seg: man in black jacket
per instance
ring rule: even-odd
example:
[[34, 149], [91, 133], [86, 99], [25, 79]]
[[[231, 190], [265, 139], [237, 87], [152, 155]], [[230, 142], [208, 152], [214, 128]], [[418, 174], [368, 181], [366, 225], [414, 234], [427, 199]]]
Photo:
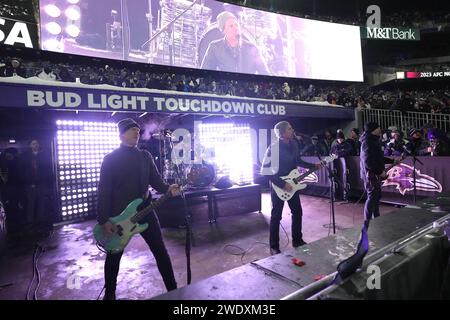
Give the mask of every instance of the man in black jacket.
[[[122, 142], [119, 148], [104, 157], [101, 169], [98, 190], [98, 221], [107, 235], [116, 231], [114, 225], [110, 222], [109, 218], [120, 214], [130, 202], [138, 198], [149, 200], [150, 196], [148, 188], [150, 184], [159, 192], [165, 193], [169, 192], [173, 195], [178, 194], [178, 185], [165, 185], [155, 165], [153, 158], [149, 152], [137, 148], [140, 129], [137, 123], [131, 119], [124, 119], [118, 123], [120, 138]], [[150, 226], [141, 234], [148, 245], [154, 256], [165, 285], [168, 291], [176, 289], [177, 287], [170, 259], [164, 244], [157, 215], [153, 212], [143, 220]], [[122, 252], [115, 254], [107, 254], [105, 262], [105, 300], [114, 300], [118, 273]]]
[[220, 31], [223, 33], [224, 37], [221, 39], [213, 41], [209, 44], [206, 52], [200, 67], [202, 69], [247, 73], [252, 74], [261, 74], [268, 75], [269, 71], [263, 60], [257, 47], [253, 44], [243, 39], [238, 22], [237, 18], [232, 12], [224, 11], [217, 16], [217, 23]]
[[423, 156], [428, 155], [431, 153], [428, 151], [429, 143], [422, 138], [422, 134], [421, 130], [413, 128], [409, 132], [409, 142], [406, 143], [405, 148], [406, 152], [411, 155], [416, 156]]
[[360, 139], [361, 143], [360, 162], [360, 169], [361, 177], [364, 182], [364, 186], [367, 193], [367, 198], [364, 209], [365, 219], [368, 220], [379, 216], [379, 201], [381, 197], [381, 181], [386, 177], [385, 166], [386, 163], [394, 163], [394, 160], [384, 157], [380, 139], [381, 135], [381, 130], [378, 124], [373, 122], [365, 123], [365, 130]]
[[45, 202], [49, 192], [53, 177], [51, 163], [50, 154], [41, 150], [39, 141], [36, 138], [29, 141], [29, 149], [19, 156], [20, 183], [24, 190], [26, 205], [26, 214], [27, 222], [31, 228], [36, 228], [36, 231], [46, 233], [51, 229], [51, 220], [47, 209], [45, 211]]
[[[281, 179], [280, 177], [288, 175], [291, 171], [299, 166], [309, 169], [318, 169], [322, 167], [322, 164], [313, 164], [305, 162], [300, 158], [300, 152], [297, 144], [294, 140], [294, 130], [288, 121], [281, 121], [274, 126], [278, 140], [267, 149], [262, 166], [262, 174], [268, 176], [271, 183], [289, 192], [293, 190], [293, 186]], [[270, 248], [271, 254], [275, 254], [280, 253], [279, 242], [279, 225], [281, 220], [284, 203], [272, 188], [271, 194], [272, 206], [270, 225]], [[292, 245], [296, 247], [306, 244], [302, 237], [302, 209], [298, 190], [291, 199], [287, 201], [291, 210], [292, 218]]]

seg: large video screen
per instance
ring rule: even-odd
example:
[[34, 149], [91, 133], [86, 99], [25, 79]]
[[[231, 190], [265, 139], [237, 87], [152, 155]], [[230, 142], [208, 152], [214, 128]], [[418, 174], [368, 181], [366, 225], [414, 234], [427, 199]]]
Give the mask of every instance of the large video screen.
[[331, 80], [354, 81], [363, 81], [363, 77], [360, 34], [359, 27], [304, 19], [233, 5], [211, 0], [68, 0], [40, 0], [41, 42], [42, 49], [75, 54], [172, 66], [285, 77]]

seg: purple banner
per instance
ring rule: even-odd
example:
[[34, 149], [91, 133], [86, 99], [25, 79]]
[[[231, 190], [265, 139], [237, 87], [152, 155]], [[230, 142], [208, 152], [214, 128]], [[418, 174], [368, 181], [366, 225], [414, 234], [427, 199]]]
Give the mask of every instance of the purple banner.
[[196, 114], [223, 114], [249, 116], [296, 117], [312, 117], [316, 118], [323, 117], [339, 119], [354, 119], [354, 113], [353, 109], [312, 103], [292, 102], [281, 100], [273, 100], [216, 96], [208, 94], [196, 94], [145, 89], [124, 89], [101, 85], [97, 87], [75, 83], [68, 83], [41, 81], [36, 78], [23, 79], [3, 78], [0, 82], [0, 91], [2, 95], [0, 107], [40, 108], [41, 109], [99, 111], [112, 112], [116, 111], [137, 112], [185, 113]]

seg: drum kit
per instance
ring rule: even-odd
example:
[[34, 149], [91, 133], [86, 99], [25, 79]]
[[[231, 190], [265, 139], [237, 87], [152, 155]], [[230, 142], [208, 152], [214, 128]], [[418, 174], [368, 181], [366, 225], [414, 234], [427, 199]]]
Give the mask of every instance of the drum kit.
[[164, 181], [169, 184], [176, 183], [180, 185], [189, 185], [191, 189], [198, 189], [210, 187], [216, 181], [216, 169], [213, 165], [204, 161], [199, 164], [181, 164], [177, 166], [171, 159], [171, 155], [173, 148], [173, 138], [171, 130], [163, 130], [152, 135], [152, 139], [158, 140], [159, 144], [159, 165]]
[[156, 40], [156, 45], [152, 47], [153, 52], [149, 53], [153, 60], [149, 62], [160, 64], [187, 67], [196, 67], [197, 45], [201, 36], [207, 27], [207, 25], [211, 19], [211, 9], [205, 6], [199, 1], [192, 2], [185, 0], [161, 0], [160, 21], [161, 28], [170, 25]]

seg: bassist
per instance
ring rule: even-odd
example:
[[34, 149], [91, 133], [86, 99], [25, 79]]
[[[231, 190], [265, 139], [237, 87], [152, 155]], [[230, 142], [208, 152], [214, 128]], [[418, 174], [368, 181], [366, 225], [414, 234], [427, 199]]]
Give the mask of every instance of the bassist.
[[[271, 183], [289, 192], [293, 190], [293, 186], [279, 177], [288, 175], [291, 171], [299, 166], [309, 169], [318, 169], [322, 167], [322, 164], [312, 164], [301, 160], [298, 145], [295, 140], [294, 130], [288, 121], [281, 121], [275, 125], [274, 130], [278, 140], [267, 149], [262, 166], [262, 174], [267, 175]], [[279, 242], [279, 226], [282, 216], [284, 201], [280, 199], [272, 187], [271, 196], [272, 206], [270, 224], [270, 253], [275, 254], [280, 253]], [[292, 243], [295, 248], [306, 244], [303, 239], [302, 234], [302, 209], [298, 190], [291, 199], [287, 201], [291, 210], [292, 218]], [[275, 150], [278, 150], [278, 154], [276, 154]]]
[[[150, 153], [137, 148], [140, 129], [138, 124], [130, 118], [119, 121], [118, 125], [121, 143], [120, 147], [104, 157], [102, 164], [98, 189], [98, 222], [102, 226], [104, 234], [111, 234], [116, 231], [114, 225], [107, 219], [119, 215], [132, 200], [139, 198], [149, 199], [148, 187], [150, 183], [158, 192], [169, 192], [174, 196], [178, 191], [178, 185], [166, 185], [161, 178]], [[144, 219], [150, 226], [141, 234], [153, 254], [167, 290], [173, 290], [177, 288], [170, 258], [164, 244], [158, 220], [156, 214], [153, 212]], [[105, 291], [104, 300], [115, 300], [116, 285], [120, 262], [123, 252], [113, 254], [107, 253], [104, 270], [105, 274]]]

